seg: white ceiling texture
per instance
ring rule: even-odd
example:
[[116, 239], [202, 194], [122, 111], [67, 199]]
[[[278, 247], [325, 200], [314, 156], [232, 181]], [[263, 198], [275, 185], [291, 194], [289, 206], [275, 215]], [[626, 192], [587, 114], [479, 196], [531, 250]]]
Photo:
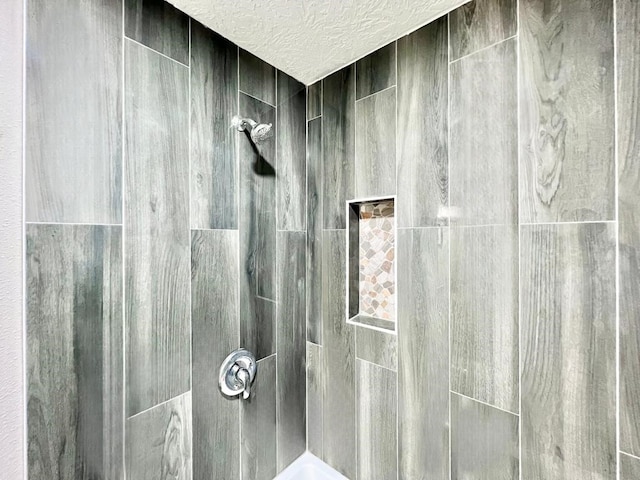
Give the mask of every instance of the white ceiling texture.
[[310, 84], [443, 15], [468, 0], [169, 0], [178, 8], [218, 33], [267, 62], [306, 84]]

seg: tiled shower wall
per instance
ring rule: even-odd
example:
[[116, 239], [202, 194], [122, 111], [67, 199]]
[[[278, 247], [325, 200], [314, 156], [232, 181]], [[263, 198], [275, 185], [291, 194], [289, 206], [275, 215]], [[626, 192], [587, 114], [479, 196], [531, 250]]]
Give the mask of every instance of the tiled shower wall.
[[[160, 0], [65, 0], [56, 2], [28, 1], [27, 41], [26, 174], [28, 405], [29, 479], [124, 479], [213, 479], [271, 479], [306, 448], [305, 359], [305, 86], [213, 33]], [[251, 401], [223, 399], [217, 387], [217, 371], [226, 354], [241, 346], [252, 350], [260, 361]], [[254, 149], [246, 136], [230, 129], [232, 115], [238, 114], [274, 124], [275, 137]]]
[[[307, 312], [308, 448], [352, 479], [595, 479], [640, 479], [640, 175], [640, 3], [635, 0], [518, 0], [477, 0], [308, 87], [308, 177]], [[345, 324], [345, 202], [351, 198], [396, 195], [398, 336]]]

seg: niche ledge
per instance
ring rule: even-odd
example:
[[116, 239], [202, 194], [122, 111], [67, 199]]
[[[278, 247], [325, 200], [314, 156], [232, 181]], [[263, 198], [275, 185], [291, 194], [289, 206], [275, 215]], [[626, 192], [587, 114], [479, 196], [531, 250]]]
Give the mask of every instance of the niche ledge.
[[346, 202], [348, 223], [347, 234], [347, 296], [346, 301], [347, 323], [396, 335], [397, 329], [396, 271], [396, 243], [395, 196], [359, 199]]

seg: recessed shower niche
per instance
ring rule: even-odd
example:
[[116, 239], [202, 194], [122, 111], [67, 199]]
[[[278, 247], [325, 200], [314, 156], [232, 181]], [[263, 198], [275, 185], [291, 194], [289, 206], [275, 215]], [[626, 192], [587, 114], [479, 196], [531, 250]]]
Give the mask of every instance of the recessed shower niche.
[[346, 300], [347, 322], [369, 328], [395, 334], [397, 313], [396, 288], [396, 241], [395, 196], [354, 200], [347, 202], [348, 229], [347, 234], [347, 296]]

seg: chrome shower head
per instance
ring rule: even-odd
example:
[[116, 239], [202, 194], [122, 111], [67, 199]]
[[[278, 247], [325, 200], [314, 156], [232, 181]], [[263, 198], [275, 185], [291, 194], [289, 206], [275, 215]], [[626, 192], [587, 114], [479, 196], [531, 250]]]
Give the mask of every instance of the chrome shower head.
[[273, 135], [272, 128], [272, 124], [259, 124], [251, 118], [243, 118], [239, 116], [234, 116], [232, 120], [232, 127], [237, 129], [239, 131], [249, 131], [252, 140], [256, 145], [268, 139]]

